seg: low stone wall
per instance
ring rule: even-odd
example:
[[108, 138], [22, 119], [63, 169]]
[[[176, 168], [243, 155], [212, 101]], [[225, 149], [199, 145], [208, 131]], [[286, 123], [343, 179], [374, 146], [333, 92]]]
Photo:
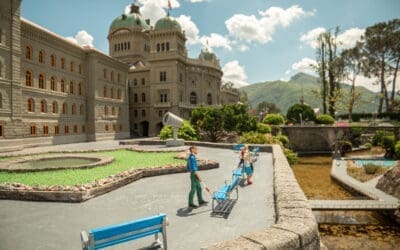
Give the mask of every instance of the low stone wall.
[[303, 192], [298, 184], [287, 160], [279, 145], [271, 145], [274, 163], [274, 181], [276, 213], [276, 224], [261, 231], [248, 232], [235, 239], [230, 240], [218, 243], [214, 245], [203, 248], [208, 250], [225, 249], [320, 249], [320, 240], [317, 223], [313, 214], [309, 203]]

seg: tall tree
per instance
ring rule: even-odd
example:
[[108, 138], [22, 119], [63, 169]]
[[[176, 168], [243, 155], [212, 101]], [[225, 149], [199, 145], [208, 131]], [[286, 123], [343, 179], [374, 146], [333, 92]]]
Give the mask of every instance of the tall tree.
[[396, 87], [396, 83], [397, 75], [399, 70], [400, 58], [400, 19], [394, 19], [388, 22], [390, 26], [391, 24], [393, 31], [390, 35], [390, 40], [392, 45], [390, 55], [391, 53], [390, 60], [392, 63], [393, 70], [393, 74], [392, 89], [390, 99], [389, 111], [393, 111], [393, 110], [396, 105], [395, 101]]

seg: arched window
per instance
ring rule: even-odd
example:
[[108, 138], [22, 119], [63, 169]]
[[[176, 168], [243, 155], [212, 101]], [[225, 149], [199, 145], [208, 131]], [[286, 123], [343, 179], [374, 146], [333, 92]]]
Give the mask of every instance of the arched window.
[[169, 51], [169, 42], [167, 42], [166, 45], [166, 51]]
[[41, 73], [39, 76], [39, 88], [44, 89], [45, 89], [45, 79], [43, 75]]
[[190, 104], [197, 104], [197, 96], [195, 92], [191, 92], [190, 95]]
[[112, 115], [115, 116], [115, 107], [112, 107]]
[[80, 115], [84, 115], [84, 106], [82, 103], [80, 106]]
[[29, 113], [30, 112], [34, 112], [35, 109], [34, 104], [35, 106], [34, 101], [31, 97], [29, 100], [28, 98], [27, 108]]
[[114, 98], [114, 89], [115, 88], [111, 87], [110, 94], [110, 98]]
[[70, 94], [74, 94], [74, 83], [72, 80], [70, 83], [69, 90]]
[[141, 97], [142, 101], [142, 102], [146, 102], [146, 97], [145, 93], [142, 93]]
[[46, 113], [47, 111], [47, 104], [45, 100], [41, 100], [41, 111], [42, 113]]
[[158, 42], [157, 47], [157, 52], [160, 52], [160, 44]]
[[212, 105], [212, 97], [211, 93], [208, 93], [207, 98], [207, 103], [208, 105]]
[[31, 86], [29, 87], [33, 86], [32, 83], [32, 72], [30, 71], [26, 71], [26, 86]]
[[134, 103], [137, 103], [138, 101], [138, 97], [136, 93], [134, 95]]
[[61, 92], [65, 93], [66, 91], [65, 82], [63, 78], [61, 81]]
[[120, 99], [121, 99], [121, 91], [119, 88], [117, 91], [117, 98]]
[[54, 67], [56, 66], [56, 56], [53, 54], [52, 53], [50, 57], [51, 59], [51, 66]]
[[64, 102], [63, 105], [62, 112], [63, 114], [67, 114], [68, 110], [67, 109], [67, 103]]
[[142, 112], [142, 117], [145, 117], [146, 116], [146, 112], [147, 111], [143, 110], [142, 110], [141, 114]]
[[74, 104], [76, 103], [72, 104], [72, 110], [71, 111], [72, 115], [75, 115], [76, 113], [76, 104]]
[[142, 78], [141, 80], [141, 84], [144, 85], [145, 85], [145, 78]]
[[56, 80], [57, 79], [53, 76], [52, 76], [50, 81], [51, 83], [51, 90], [53, 91], [57, 91]]
[[106, 99], [107, 95], [107, 87], [108, 86], [104, 85], [103, 91], [103, 95]]
[[161, 51], [165, 51], [165, 44], [163, 42], [161, 45]]
[[32, 59], [32, 47], [28, 46], [26, 46], [26, 59]]
[[39, 62], [41, 63], [45, 63], [45, 53], [42, 49], [39, 53]]
[[58, 104], [55, 100], [52, 104], [52, 112], [53, 114], [57, 114], [58, 112]]
[[63, 58], [61, 58], [61, 68], [64, 69], [65, 69], [65, 59]]
[[106, 106], [104, 106], [104, 115], [107, 116], [108, 114], [108, 107]]
[[80, 82], [78, 85], [78, 91], [79, 95], [83, 95], [82, 87], [82, 83]]

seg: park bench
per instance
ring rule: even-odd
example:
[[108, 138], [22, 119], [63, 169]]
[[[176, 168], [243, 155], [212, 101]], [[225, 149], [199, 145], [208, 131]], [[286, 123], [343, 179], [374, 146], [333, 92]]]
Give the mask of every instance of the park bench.
[[[241, 178], [237, 176], [232, 179], [232, 180], [229, 184], [225, 183], [219, 190], [214, 192], [212, 198], [212, 212], [215, 214], [229, 214], [231, 209], [238, 198], [238, 184]], [[235, 199], [231, 199], [231, 194], [235, 189], [235, 193], [236, 191]]]
[[[85, 231], [81, 231], [82, 250], [89, 250], [100, 249], [116, 245], [148, 236], [155, 235], [155, 245], [161, 246], [163, 249], [167, 249], [166, 227], [168, 224], [166, 214], [161, 214], [149, 217], [123, 223], [89, 230], [89, 235]], [[160, 242], [158, 235], [160, 232], [164, 241]]]

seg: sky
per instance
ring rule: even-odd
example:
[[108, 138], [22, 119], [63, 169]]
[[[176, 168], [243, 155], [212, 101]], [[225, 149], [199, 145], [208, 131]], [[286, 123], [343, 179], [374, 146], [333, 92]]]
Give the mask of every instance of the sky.
[[[364, 32], [366, 28], [379, 22], [385, 22], [395, 18], [400, 18], [400, 0], [208, 0], [170, 0], [171, 6], [170, 15], [180, 23], [187, 37], [187, 46], [189, 57], [197, 58], [202, 49], [208, 48], [218, 56], [224, 74], [223, 80], [234, 82], [237, 87], [259, 82], [279, 80], [287, 81], [292, 76], [299, 72], [316, 75], [310, 67], [316, 60], [315, 40], [322, 31], [340, 28], [339, 38], [342, 48], [351, 48]], [[168, 9], [168, 0], [28, 0], [21, 0], [21, 16], [53, 32], [81, 45], [89, 45], [108, 55], [108, 42], [107, 37], [110, 24], [118, 16], [127, 12], [131, 3], [138, 2], [142, 16], [154, 25], [158, 19], [166, 16]], [[361, 76], [358, 79], [358, 84], [377, 92], [379, 87], [371, 83], [376, 79], [367, 79]], [[396, 85], [400, 90], [400, 84]]]

